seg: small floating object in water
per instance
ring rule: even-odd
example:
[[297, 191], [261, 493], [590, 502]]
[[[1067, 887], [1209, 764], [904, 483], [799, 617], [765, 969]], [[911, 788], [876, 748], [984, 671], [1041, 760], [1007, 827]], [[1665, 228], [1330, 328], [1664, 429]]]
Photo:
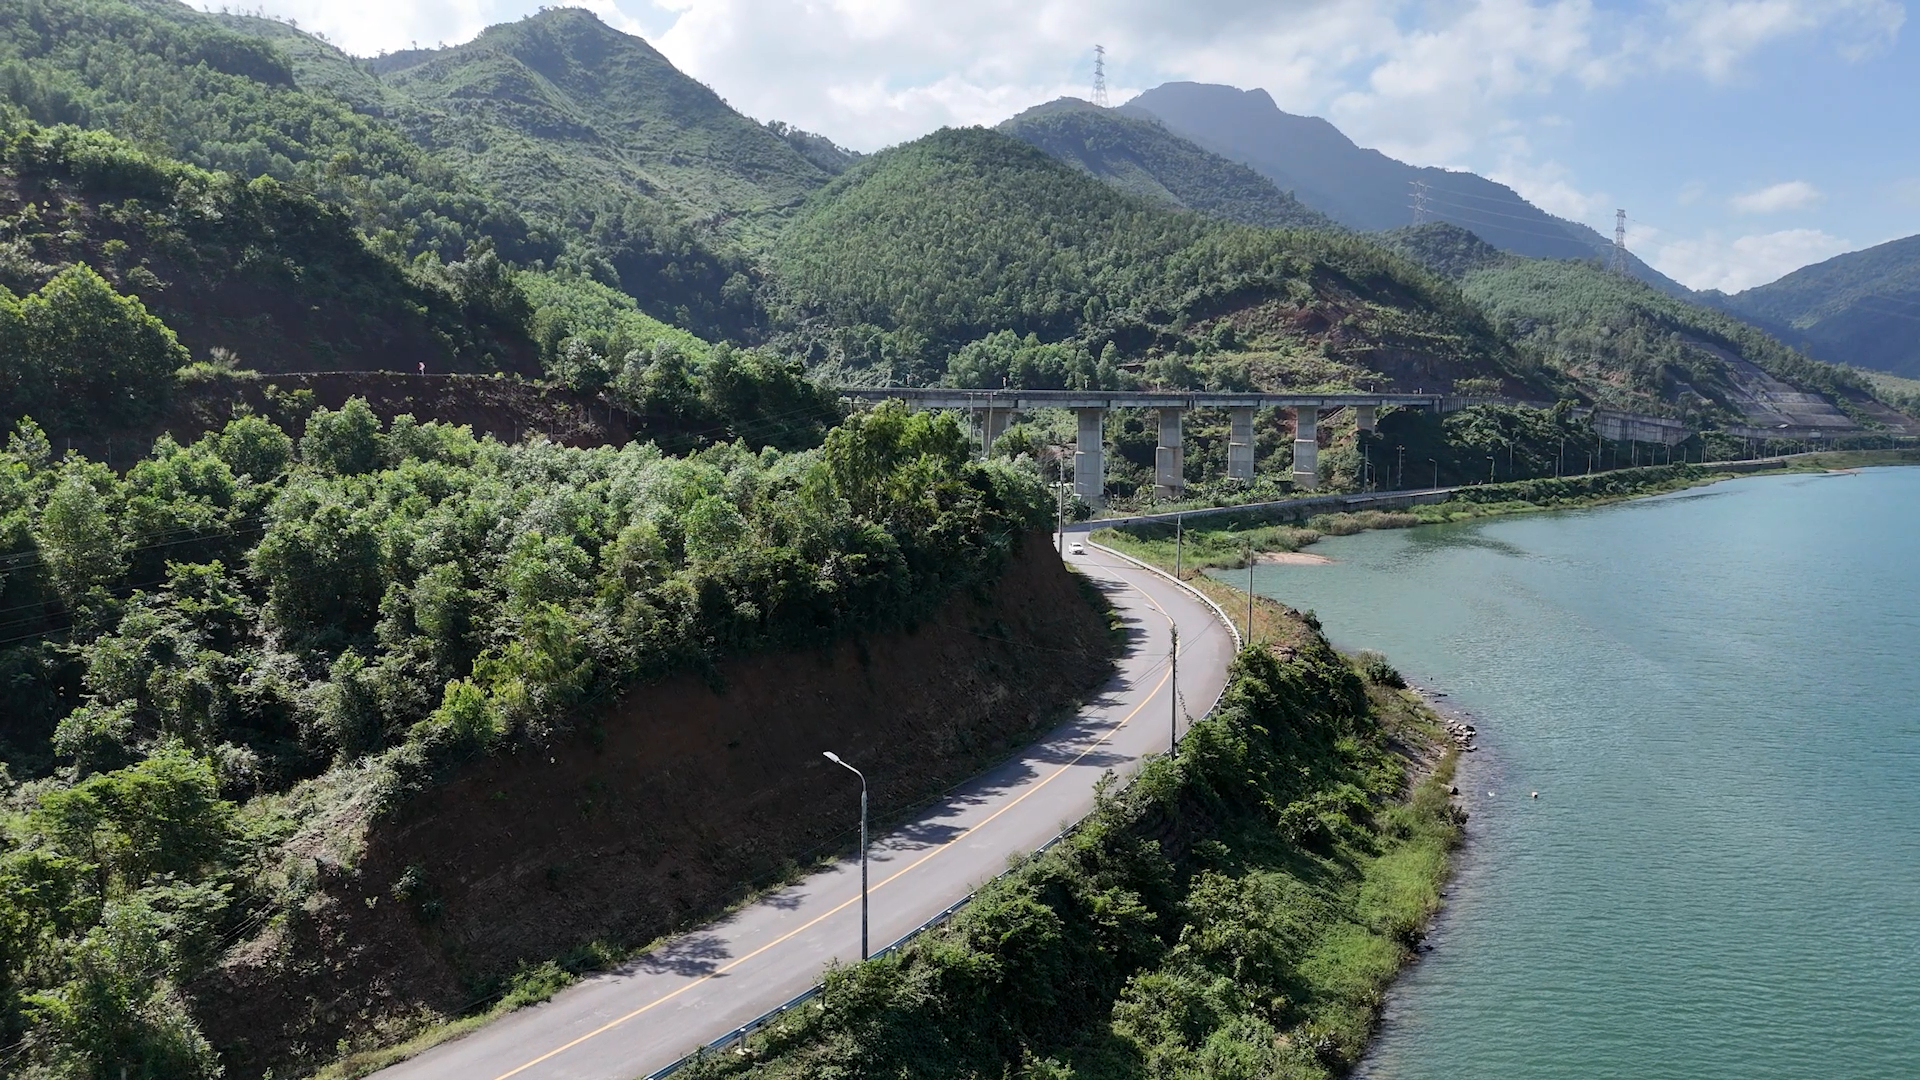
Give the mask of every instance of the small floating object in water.
[[1534, 799], [1539, 799], [1539, 792], [1534, 791], [1530, 793], [1530, 797]]
[[1492, 791], [1488, 791], [1487, 794], [1488, 798], [1496, 797], [1496, 792]]

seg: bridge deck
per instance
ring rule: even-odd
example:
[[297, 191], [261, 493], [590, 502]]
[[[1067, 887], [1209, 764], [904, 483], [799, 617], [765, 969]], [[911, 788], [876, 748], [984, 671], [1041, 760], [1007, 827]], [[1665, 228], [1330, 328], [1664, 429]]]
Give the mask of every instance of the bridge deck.
[[1313, 407], [1324, 409], [1357, 406], [1441, 407], [1447, 397], [1434, 394], [1341, 394], [1040, 390], [971, 390], [951, 388], [840, 388], [839, 395], [858, 401], [902, 400], [919, 407], [933, 409], [1003, 409], [1148, 407], [1152, 408]]

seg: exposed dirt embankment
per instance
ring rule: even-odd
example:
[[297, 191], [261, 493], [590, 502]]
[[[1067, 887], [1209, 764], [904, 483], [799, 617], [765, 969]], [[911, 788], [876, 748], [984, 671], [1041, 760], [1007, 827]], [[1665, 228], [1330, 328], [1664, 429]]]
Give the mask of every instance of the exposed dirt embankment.
[[726, 663], [719, 692], [692, 676], [637, 690], [592, 729], [548, 747], [487, 760], [408, 807], [399, 821], [375, 826], [355, 873], [326, 883], [317, 911], [238, 951], [195, 992], [202, 1026], [227, 1059], [232, 1078], [297, 1074], [336, 1056], [339, 1039], [363, 1046], [370, 1031], [402, 1035], [424, 1014], [450, 1015], [472, 1006], [476, 992], [522, 963], [556, 957], [589, 940], [638, 945], [722, 908], [751, 884], [770, 882], [795, 860], [836, 848], [857, 819], [858, 789], [820, 754], [834, 748], [874, 778], [873, 811], [883, 819], [949, 787], [1043, 730], [1108, 677], [1113, 646], [1106, 621], [1052, 551], [1047, 536], [1035, 536], [990, 590], [955, 597], [913, 631]]

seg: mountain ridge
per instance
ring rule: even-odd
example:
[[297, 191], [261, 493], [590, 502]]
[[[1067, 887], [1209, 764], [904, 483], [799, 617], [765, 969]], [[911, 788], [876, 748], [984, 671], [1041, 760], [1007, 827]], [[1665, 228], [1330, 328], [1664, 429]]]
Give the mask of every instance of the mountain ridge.
[[1070, 96], [1035, 106], [997, 125], [996, 129], [1036, 146], [1063, 161], [1128, 192], [1235, 223], [1265, 227], [1333, 227], [1333, 222], [1249, 167], [1216, 155], [1168, 130], [1159, 120], [1101, 108]]
[[1709, 294], [1709, 303], [1763, 326], [1822, 360], [1859, 366], [1907, 378], [1920, 378], [1920, 236], [1911, 236], [1845, 254], [1797, 269], [1773, 282], [1730, 295]]
[[[1326, 119], [1281, 111], [1267, 91], [1193, 82], [1173, 82], [1147, 90], [1118, 108], [1123, 113], [1152, 115], [1173, 131], [1214, 152], [1251, 167], [1310, 206], [1348, 227], [1375, 233], [1413, 223], [1414, 183], [1427, 184], [1429, 217], [1466, 227], [1498, 248], [1537, 258], [1587, 259], [1611, 250], [1612, 244], [1594, 230], [1540, 210], [1506, 186], [1471, 173], [1408, 165], [1375, 150], [1360, 147]], [[1634, 275], [1673, 295], [1689, 295], [1691, 291], [1630, 256]]]

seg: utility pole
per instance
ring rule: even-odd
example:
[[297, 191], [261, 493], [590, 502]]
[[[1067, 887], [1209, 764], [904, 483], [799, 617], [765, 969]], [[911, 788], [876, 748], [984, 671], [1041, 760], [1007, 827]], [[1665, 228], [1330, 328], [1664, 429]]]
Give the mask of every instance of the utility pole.
[[1255, 610], [1254, 587], [1254, 557], [1252, 539], [1250, 534], [1247, 543], [1247, 557], [1248, 577], [1247, 590], [1248, 598], [1247, 629], [1245, 644], [1250, 647], [1254, 640], [1254, 614]]
[[1060, 556], [1064, 558], [1065, 551], [1064, 538], [1064, 502], [1065, 486], [1064, 482], [1057, 479], [1055, 486], [1056, 492], [1057, 526], [1056, 532], [1057, 544]]
[[1179, 692], [1177, 677], [1177, 665], [1179, 649], [1177, 625], [1169, 615], [1171, 638], [1170, 661], [1171, 678], [1170, 685], [1170, 758], [1177, 757]]
[[1616, 224], [1614, 246], [1611, 256], [1610, 268], [1616, 273], [1623, 275], [1627, 273], [1626, 223], [1626, 210], [1618, 209], [1616, 213]]
[[1425, 223], [1430, 210], [1429, 203], [1429, 189], [1425, 180], [1414, 180], [1412, 186], [1414, 225], [1418, 226]]
[[1405, 449], [1404, 445], [1397, 445], [1396, 449], [1398, 454], [1395, 488], [1397, 490], [1404, 490], [1405, 486], [1404, 467], [1404, 457]]
[[1183, 514], [1176, 514], [1176, 580], [1183, 580]]
[[1099, 108], [1108, 108], [1109, 104], [1104, 66], [1104, 55], [1106, 51], [1103, 45], [1096, 44], [1094, 48], [1095, 56], [1092, 96], [1092, 103]]

